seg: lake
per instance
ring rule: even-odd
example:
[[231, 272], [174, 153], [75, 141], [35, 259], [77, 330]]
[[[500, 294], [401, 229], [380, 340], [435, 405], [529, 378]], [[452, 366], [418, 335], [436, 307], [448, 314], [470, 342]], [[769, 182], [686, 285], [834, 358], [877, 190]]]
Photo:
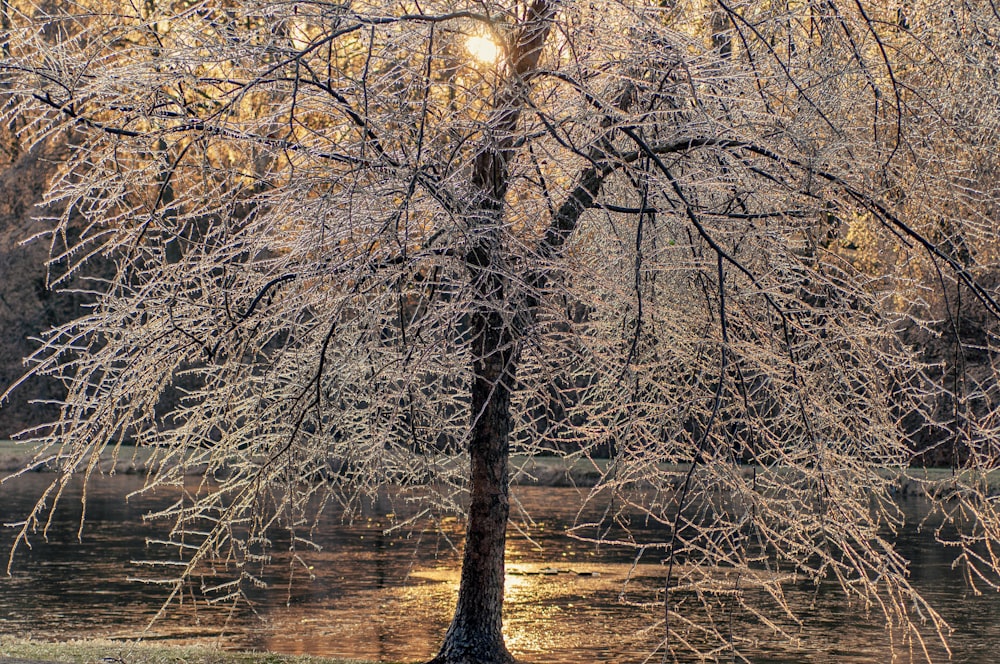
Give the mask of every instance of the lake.
[[[88, 490], [87, 522], [81, 543], [76, 541], [80, 508], [78, 487], [65, 498], [46, 542], [36, 535], [31, 549], [19, 549], [11, 577], [0, 578], [0, 634], [55, 640], [84, 637], [138, 638], [180, 643], [216, 643], [228, 648], [270, 650], [285, 653], [412, 661], [433, 657], [449, 621], [457, 589], [459, 556], [452, 545], [461, 542], [461, 523], [451, 520], [436, 528], [396, 535], [384, 534], [391, 503], [376, 504], [351, 525], [329, 516], [315, 537], [323, 549], [297, 562], [278, 560], [269, 588], [251, 592], [252, 608], [205, 607], [185, 597], [148, 628], [166, 596], [163, 587], [128, 580], [151, 573], [132, 562], [160, 555], [146, 545], [146, 538], [163, 534], [157, 526], [142, 522], [141, 515], [172, 500], [168, 495], [123, 501], [123, 496], [143, 486], [140, 476], [98, 477]], [[661, 598], [665, 567], [652, 558], [633, 568], [631, 552], [588, 544], [564, 536], [577, 513], [581, 494], [573, 488], [514, 487], [516, 497], [535, 520], [525, 532], [510, 532], [505, 630], [510, 648], [523, 662], [555, 664], [643, 662], [663, 637], [657, 625], [663, 606], [636, 607], [628, 604]], [[778, 640], [770, 631], [735, 615], [732, 629], [753, 638], [752, 661], [765, 663], [820, 662], [889, 662], [889, 635], [880, 620], [868, 621], [830, 586], [805, 584], [785, 589], [805, 621], [796, 644]], [[911, 526], [897, 538], [897, 547], [913, 562], [912, 579], [956, 630], [950, 640], [956, 662], [991, 662], [1000, 648], [1000, 594], [972, 598], [960, 572], [951, 569], [953, 553], [936, 545], [930, 535]], [[52, 475], [33, 474], [0, 489], [0, 521], [8, 523], [23, 516]], [[922, 499], [908, 498], [902, 504], [911, 525], [928, 507]], [[13, 533], [9, 528], [0, 533], [0, 547], [7, 552]], [[931, 641], [935, 654], [944, 660], [944, 649]], [[907, 652], [895, 661], [911, 661]]]

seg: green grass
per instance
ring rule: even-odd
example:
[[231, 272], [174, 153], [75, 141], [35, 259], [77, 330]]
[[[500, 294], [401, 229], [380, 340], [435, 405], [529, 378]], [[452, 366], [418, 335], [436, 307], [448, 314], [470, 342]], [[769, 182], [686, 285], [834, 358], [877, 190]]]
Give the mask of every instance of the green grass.
[[12, 455], [16, 454], [19, 455], [24, 454], [26, 449], [25, 446], [10, 440], [0, 439], [0, 456]]
[[[36, 448], [29, 444], [21, 444], [14, 441], [0, 439], [0, 476], [6, 472], [14, 472], [20, 470], [33, 459]], [[123, 473], [143, 471], [150, 456], [151, 449], [137, 449], [131, 446], [121, 446], [114, 472]], [[111, 469], [113, 454], [112, 448], [108, 448], [101, 453], [101, 469], [106, 472]]]
[[158, 645], [135, 642], [97, 639], [93, 640], [77, 640], [61, 643], [39, 641], [9, 637], [0, 637], [0, 658], [13, 658], [72, 664], [375, 664], [367, 660], [322, 658], [318, 657], [284, 655], [262, 652], [231, 652], [205, 646], [184, 646]]

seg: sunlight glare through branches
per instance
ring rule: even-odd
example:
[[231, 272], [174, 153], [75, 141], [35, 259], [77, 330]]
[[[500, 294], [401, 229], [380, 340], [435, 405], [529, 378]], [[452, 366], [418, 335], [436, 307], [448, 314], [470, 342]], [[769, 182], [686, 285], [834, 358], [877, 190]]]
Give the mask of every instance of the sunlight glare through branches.
[[466, 51], [479, 63], [485, 65], [491, 65], [495, 63], [500, 56], [501, 50], [498, 44], [491, 38], [482, 34], [476, 34], [468, 37], [465, 43]]

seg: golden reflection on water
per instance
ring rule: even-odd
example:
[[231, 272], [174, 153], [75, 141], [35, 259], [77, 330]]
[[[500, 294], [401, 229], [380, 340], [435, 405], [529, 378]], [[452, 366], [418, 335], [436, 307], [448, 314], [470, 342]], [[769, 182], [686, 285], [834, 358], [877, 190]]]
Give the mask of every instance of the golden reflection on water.
[[[455, 566], [413, 570], [405, 585], [362, 593], [324, 609], [293, 606], [270, 614], [266, 639], [260, 644], [267, 650], [295, 654], [317, 654], [395, 660], [433, 657], [446, 629], [457, 597], [460, 570]], [[510, 650], [524, 662], [554, 662], [553, 653], [572, 651], [593, 638], [594, 615], [601, 610], [591, 604], [595, 596], [616, 597], [631, 569], [629, 565], [601, 565], [601, 575], [583, 565], [556, 567], [540, 563], [510, 565], [505, 583], [504, 635]], [[637, 621], [621, 621], [601, 626], [601, 639], [627, 652], [644, 653], [655, 647], [656, 637], [640, 629], [649, 625], [649, 615]], [[652, 578], [663, 574], [660, 566], [648, 565], [632, 574]], [[589, 621], [592, 629], [580, 629]]]

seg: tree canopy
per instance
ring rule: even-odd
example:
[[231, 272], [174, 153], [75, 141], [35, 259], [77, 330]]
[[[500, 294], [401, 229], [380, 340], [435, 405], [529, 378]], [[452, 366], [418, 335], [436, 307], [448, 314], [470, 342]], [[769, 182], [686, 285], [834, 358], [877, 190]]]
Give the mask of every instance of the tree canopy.
[[[437, 662], [510, 662], [500, 630], [510, 453], [611, 459], [588, 499], [643, 514], [665, 526], [663, 541], [617, 540], [665, 564], [664, 659], [683, 650], [741, 652], [740, 639], [711, 618], [721, 602], [765, 622], [784, 612], [783, 573], [836, 579], [843, 591], [885, 618], [911, 647], [947, 627], [911, 585], [892, 539], [902, 520], [892, 497], [896, 477], [915, 455], [905, 422], [931, 418], [932, 401], [943, 394], [962, 403], [963, 474], [928, 490], [959, 534], [953, 543], [974, 584], [996, 585], [999, 516], [985, 484], [997, 457], [996, 366], [975, 384], [941, 382], [900, 334], [950, 316], [925, 305], [937, 292], [973, 300], [987, 313], [977, 352], [993, 358], [997, 304], [996, 161], [1000, 112], [1000, 18], [991, 2], [704, 1], [356, 2], [238, 0], [4, 3], [2, 78], [8, 117], [20, 117], [30, 141], [65, 140], [72, 149], [51, 185], [50, 285], [88, 283], [94, 306], [45, 334], [29, 370], [66, 383], [60, 419], [32, 434], [63, 473], [23, 528], [23, 539], [44, 524], [45, 510], [73, 474], [94, 472], [101, 450], [128, 442], [151, 447], [159, 464], [148, 485], [177, 484], [194, 468], [207, 480], [163, 515], [176, 521], [169, 537], [187, 559], [174, 588], [209, 558], [231, 562], [234, 578], [211, 592], [237, 599], [277, 527], [307, 541], [316, 512], [394, 487], [400, 499], [423, 501], [427, 513], [469, 514], [459, 606]], [[679, 592], [704, 611], [671, 609]]]

